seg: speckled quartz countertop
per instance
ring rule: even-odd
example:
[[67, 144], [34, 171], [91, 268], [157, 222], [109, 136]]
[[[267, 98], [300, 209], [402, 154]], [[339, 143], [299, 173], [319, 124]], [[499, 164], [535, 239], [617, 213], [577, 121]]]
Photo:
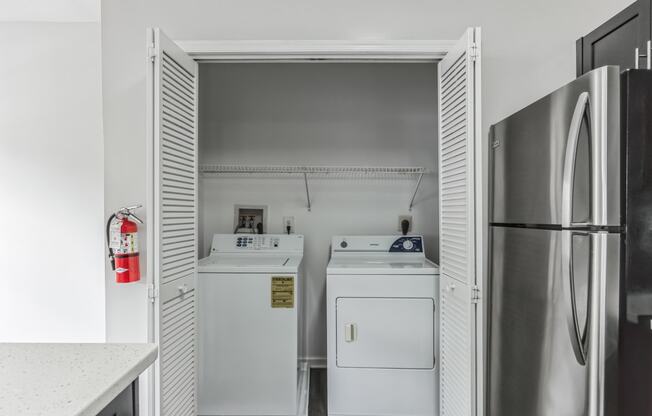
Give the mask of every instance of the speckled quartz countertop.
[[152, 344], [7, 344], [0, 343], [0, 416], [95, 416], [135, 379], [153, 363], [157, 355], [157, 346]]

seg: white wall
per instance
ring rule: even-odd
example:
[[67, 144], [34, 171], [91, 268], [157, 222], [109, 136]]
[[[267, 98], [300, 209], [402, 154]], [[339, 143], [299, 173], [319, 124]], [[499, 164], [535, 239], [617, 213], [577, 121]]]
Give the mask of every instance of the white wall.
[[[139, 282], [119, 285], [115, 283], [115, 274], [110, 268], [109, 261], [105, 261], [106, 319], [106, 341], [111, 342], [150, 342], [154, 333], [149, 326], [152, 310], [147, 291], [148, 270], [147, 265], [149, 250], [145, 242], [149, 223], [147, 199], [146, 118], [145, 111], [146, 107], [145, 78], [148, 63], [146, 57], [146, 27], [152, 24], [145, 19], [145, 3], [139, 0], [102, 0], [102, 81], [104, 138], [104, 214], [105, 218], [120, 207], [143, 203], [143, 209], [136, 213], [145, 223], [139, 226], [141, 278]], [[140, 377], [139, 382], [141, 413], [146, 416], [151, 409], [149, 405], [150, 377]]]
[[100, 18], [100, 0], [21, 0], [15, 1], [5, 0], [0, 3], [0, 21], [45, 22], [99, 22]]
[[0, 24], [0, 49], [3, 55], [0, 71], [0, 189], [2, 196], [0, 215], [3, 223], [0, 241], [0, 342], [101, 341], [105, 339], [103, 235], [103, 169], [100, 78], [101, 66], [99, 49], [100, 35], [99, 23], [4, 23]]
[[[199, 66], [201, 87], [199, 98], [200, 163], [249, 164], [257, 165], [420, 166], [437, 170], [437, 74], [435, 64], [267, 64], [208, 64]], [[398, 216], [404, 214], [414, 215], [414, 233], [425, 235], [427, 255], [438, 260], [438, 239], [436, 174], [424, 178], [412, 213], [407, 208], [417, 179], [310, 178], [312, 210], [307, 212], [303, 179], [204, 177], [200, 178], [200, 256], [207, 256], [213, 233], [233, 233], [234, 204], [268, 205], [268, 233], [283, 233], [283, 216], [294, 216], [296, 232], [305, 235], [304, 260], [307, 295], [308, 347], [307, 356], [316, 359], [326, 359], [325, 273], [332, 235], [398, 234]]]
[[440, 0], [420, 1], [362, 0], [353, 1], [341, 0], [320, 1], [286, 0], [278, 1], [198, 0], [190, 3], [173, 0], [146, 1], [152, 11], [149, 16], [151, 23], [163, 28], [172, 39], [184, 40], [195, 39], [458, 39], [467, 26], [481, 26], [483, 30], [484, 49], [483, 60], [483, 104], [485, 128], [573, 78], [575, 74], [575, 40], [632, 2], [634, 0], [554, 0], [544, 1], [502, 0]]
[[[143, 203], [143, 209], [135, 212], [145, 223], [139, 226], [141, 281], [128, 284], [115, 284], [115, 274], [110, 268], [109, 262], [105, 261], [106, 275], [106, 334], [108, 342], [149, 342], [148, 319], [151, 304], [147, 300], [147, 267], [148, 249], [145, 236], [149, 227], [146, 200], [146, 159], [145, 76], [147, 67], [145, 39], [145, 24], [137, 20], [142, 14], [137, 1], [111, 1], [102, 3], [102, 90], [103, 94], [104, 148], [104, 214], [105, 218], [121, 207]], [[132, 43], [127, 48], [118, 39], [132, 39]], [[118, 10], [112, 7], [124, 2]]]

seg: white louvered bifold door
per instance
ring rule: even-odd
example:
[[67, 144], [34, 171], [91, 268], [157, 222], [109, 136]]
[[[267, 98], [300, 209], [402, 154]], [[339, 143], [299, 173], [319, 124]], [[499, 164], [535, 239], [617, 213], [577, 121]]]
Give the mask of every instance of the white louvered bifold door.
[[464, 36], [448, 53], [439, 65], [439, 129], [440, 243], [440, 410], [441, 416], [478, 416], [482, 414], [481, 387], [482, 383], [481, 315], [478, 298], [482, 270], [479, 266], [478, 227], [482, 220], [477, 204], [481, 181], [478, 181], [480, 151], [479, 76], [479, 29], [468, 29]]
[[155, 284], [158, 294], [155, 298], [155, 327], [159, 348], [159, 356], [156, 375], [155, 398], [156, 414], [160, 416], [190, 416], [196, 414], [196, 296], [195, 292], [197, 245], [197, 64], [158, 29], [154, 29], [151, 56], [153, 67], [153, 76], [154, 198], [156, 220], [155, 243]]

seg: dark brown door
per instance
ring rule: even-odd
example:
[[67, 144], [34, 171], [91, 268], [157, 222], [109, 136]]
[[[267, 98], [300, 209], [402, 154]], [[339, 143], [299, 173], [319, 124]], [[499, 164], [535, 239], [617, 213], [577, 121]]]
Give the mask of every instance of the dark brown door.
[[[640, 54], [646, 54], [647, 41], [651, 39], [651, 9], [650, 4], [652, 0], [638, 0], [590, 33], [578, 40], [576, 45], [577, 65], [577, 77], [594, 69], [606, 65], [620, 65], [622, 70], [635, 67], [635, 48], [639, 48]], [[639, 61], [642, 69], [646, 64], [646, 57], [641, 57]]]
[[101, 411], [96, 416], [138, 416], [139, 412], [138, 403], [139, 403], [138, 392], [138, 378], [137, 378], [117, 396]]

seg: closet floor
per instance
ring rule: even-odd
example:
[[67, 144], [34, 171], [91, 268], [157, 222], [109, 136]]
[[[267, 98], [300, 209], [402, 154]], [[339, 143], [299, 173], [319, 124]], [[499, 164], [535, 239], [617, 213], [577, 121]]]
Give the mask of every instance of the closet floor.
[[324, 368], [312, 368], [310, 374], [310, 384], [309, 403], [308, 416], [327, 416], [327, 370]]

